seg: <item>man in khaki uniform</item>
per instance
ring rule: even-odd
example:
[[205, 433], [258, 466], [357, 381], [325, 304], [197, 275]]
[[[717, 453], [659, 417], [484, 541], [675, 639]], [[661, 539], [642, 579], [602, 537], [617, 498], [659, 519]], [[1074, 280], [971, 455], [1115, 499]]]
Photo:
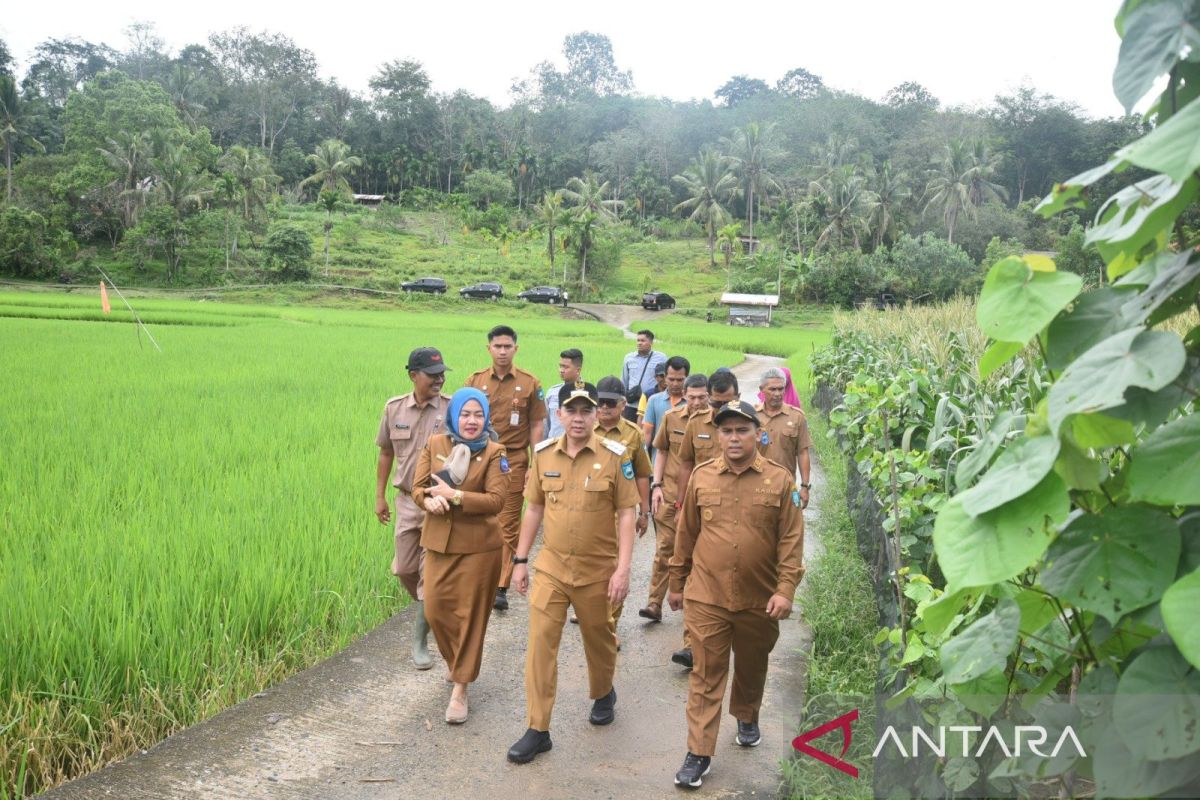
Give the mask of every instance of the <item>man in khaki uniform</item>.
[[[639, 425], [624, 418], [623, 413], [627, 404], [625, 387], [618, 377], [606, 376], [597, 383], [598, 403], [595, 431], [599, 436], [624, 445], [631, 461], [640, 504], [634, 530], [638, 538], [642, 537], [648, 529], [650, 513], [649, 486], [653, 471]], [[612, 609], [612, 623], [615, 630], [624, 608], [623, 601]]]
[[[677, 481], [681, 500], [695, 465], [713, 459], [718, 453], [717, 428], [712, 415], [728, 402], [737, 400], [739, 391], [736, 377], [726, 369], [714, 373], [707, 378], [707, 407], [690, 416], [680, 445]], [[693, 663], [688, 631], [685, 626], [684, 647], [672, 654], [672, 661], [688, 669], [692, 669]]]
[[668, 587], [668, 565], [674, 546], [676, 510], [682, 493], [678, 488], [679, 452], [690, 416], [701, 412], [708, 407], [707, 376], [697, 373], [686, 378], [683, 395], [686, 405], [667, 412], [658, 427], [654, 443], [654, 472], [651, 487], [651, 499], [656, 531], [656, 554], [650, 583], [648, 605], [639, 611], [639, 616], [657, 622], [662, 620], [662, 606]]
[[758, 450], [762, 455], [787, 469], [794, 476], [798, 469], [800, 474], [800, 493], [802, 508], [807, 507], [809, 500], [811, 468], [810, 451], [812, 444], [806, 417], [803, 411], [783, 402], [787, 376], [780, 369], [772, 367], [763, 372], [759, 385], [764, 401], [756, 407], [760, 423]]
[[488, 350], [493, 362], [491, 367], [474, 372], [464, 384], [481, 390], [488, 396], [492, 426], [506, 450], [509, 473], [509, 487], [504, 506], [499, 515], [504, 541], [501, 575], [494, 606], [498, 610], [508, 610], [507, 592], [512, 572], [511, 558], [515, 550], [520, 531], [523, 496], [530, 446], [541, 433], [546, 414], [545, 397], [540, 383], [534, 375], [513, 365], [513, 360], [518, 349], [516, 332], [510, 326], [500, 325], [488, 332]]
[[[549, 730], [557, 683], [557, 655], [569, 605], [577, 611], [588, 667], [590, 696], [594, 701], [589, 720], [594, 725], [608, 725], [615, 717], [616, 692], [613, 684], [617, 647], [609, 608], [621, 604], [628, 592], [633, 543], [635, 510], [638, 500], [632, 463], [624, 445], [595, 434], [597, 391], [593, 385], [578, 383], [561, 389], [559, 415], [566, 431], [563, 436], [540, 443], [535, 450], [525, 495], [528, 503], [514, 560], [513, 580], [518, 592], [529, 594], [529, 628], [526, 663], [527, 731], [508, 751], [508, 760], [525, 764], [552, 747]], [[527, 570], [528, 554], [544, 519], [544, 542], [537, 559], [537, 573], [531, 587]]]
[[794, 476], [755, 451], [760, 424], [753, 405], [735, 400], [715, 413], [721, 456], [695, 467], [681, 509], [674, 554], [671, 561], [669, 603], [675, 611], [682, 607], [695, 652], [687, 703], [688, 753], [674, 783], [684, 788], [697, 788], [708, 773], [715, 750], [731, 650], [734, 656], [734, 672], [729, 711], [738, 721], [737, 745], [755, 747], [761, 742], [758, 720], [766, 677], [769, 654], [778, 638], [779, 621], [790, 616], [797, 586], [803, 575], [803, 518]]
[[434, 348], [418, 348], [410, 354], [406, 367], [414, 388], [413, 392], [387, 400], [376, 441], [380, 451], [377, 465], [375, 515], [385, 525], [392, 519], [386, 492], [389, 475], [397, 491], [394, 533], [395, 551], [391, 569], [417, 605], [412, 646], [413, 665], [422, 670], [432, 667], [432, 660], [427, 648], [428, 624], [424, 615], [423, 568], [423, 552], [419, 544], [424, 513], [411, 499], [412, 479], [418, 457], [432, 434], [441, 432], [450, 398], [440, 393], [447, 368], [439, 351]]

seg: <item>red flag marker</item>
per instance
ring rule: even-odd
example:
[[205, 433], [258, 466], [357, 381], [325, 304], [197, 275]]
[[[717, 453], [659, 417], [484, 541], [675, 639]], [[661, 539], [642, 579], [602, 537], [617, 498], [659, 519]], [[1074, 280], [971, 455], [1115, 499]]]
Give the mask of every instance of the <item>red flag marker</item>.
[[107, 294], [105, 282], [102, 280], [100, 283], [100, 289], [102, 308], [104, 313], [107, 314], [111, 313], [111, 308], [108, 296]]

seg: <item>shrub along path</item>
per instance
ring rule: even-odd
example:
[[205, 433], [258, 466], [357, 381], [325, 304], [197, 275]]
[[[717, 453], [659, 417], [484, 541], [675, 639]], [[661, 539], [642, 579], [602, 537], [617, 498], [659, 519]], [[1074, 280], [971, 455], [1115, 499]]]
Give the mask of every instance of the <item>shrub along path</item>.
[[[622, 644], [617, 673], [617, 721], [600, 729], [589, 724], [586, 669], [578, 628], [567, 626], [561, 647], [558, 695], [552, 727], [554, 749], [525, 767], [507, 763], [504, 753], [525, 729], [523, 673], [527, 620], [525, 599], [512, 592], [510, 611], [492, 615], [480, 679], [470, 690], [470, 719], [464, 726], [450, 727], [441, 720], [449, 693], [440, 656], [428, 672], [413, 671], [407, 654], [413, 610], [407, 608], [334, 657], [138, 755], [47, 793], [47, 798], [191, 798], [196, 796], [249, 798], [389, 798], [418, 796], [508, 798], [549, 797], [677, 797], [672, 781], [686, 750], [685, 701], [688, 675], [668, 660], [680, 643], [683, 615], [667, 611], [662, 624], [647, 624], [635, 614], [645, 601], [654, 546], [652, 531], [636, 543], [630, 597], [619, 631]], [[706, 797], [774, 797], [779, 787], [779, 761], [789, 756], [803, 706], [806, 663], [811, 641], [807, 625], [796, 615], [781, 625], [781, 636], [773, 654], [761, 721], [764, 743], [755, 750], [734, 746], [735, 725], [723, 715], [720, 745], [703, 790]], [[805, 559], [810, 567], [819, 551], [821, 475], [815, 464], [813, 501], [808, 511]], [[749, 355], [736, 369], [747, 399], [753, 401], [760, 371], [783, 360]]]

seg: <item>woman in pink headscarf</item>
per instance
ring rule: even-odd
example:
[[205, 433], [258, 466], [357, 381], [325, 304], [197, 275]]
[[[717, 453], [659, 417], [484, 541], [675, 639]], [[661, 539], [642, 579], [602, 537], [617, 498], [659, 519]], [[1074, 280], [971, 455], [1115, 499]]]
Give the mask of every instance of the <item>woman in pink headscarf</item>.
[[[794, 385], [791, 373], [789, 368], [780, 368], [785, 377], [785, 385], [783, 402], [800, 410], [803, 410], [799, 397]], [[758, 394], [758, 400], [761, 405], [764, 401], [764, 396], [761, 390]]]

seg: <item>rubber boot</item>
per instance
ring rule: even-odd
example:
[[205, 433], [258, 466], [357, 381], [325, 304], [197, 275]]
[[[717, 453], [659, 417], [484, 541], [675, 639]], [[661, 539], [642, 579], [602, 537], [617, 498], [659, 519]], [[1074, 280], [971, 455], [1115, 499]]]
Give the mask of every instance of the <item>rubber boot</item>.
[[427, 639], [430, 629], [428, 622], [425, 616], [424, 602], [419, 600], [414, 602], [416, 609], [416, 618], [413, 626], [412, 657], [414, 665], [418, 670], [426, 670], [431, 668], [433, 663], [427, 644]]

